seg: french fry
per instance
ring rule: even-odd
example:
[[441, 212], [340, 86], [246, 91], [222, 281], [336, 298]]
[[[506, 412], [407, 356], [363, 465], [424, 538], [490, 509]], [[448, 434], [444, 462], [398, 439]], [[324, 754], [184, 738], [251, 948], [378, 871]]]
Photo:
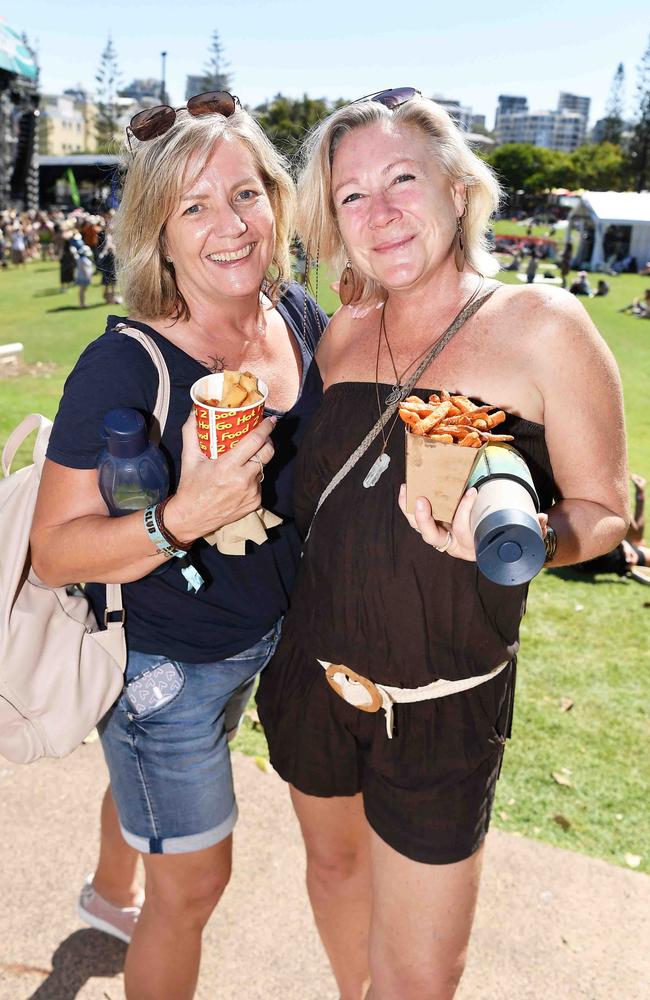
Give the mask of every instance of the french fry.
[[468, 434], [459, 442], [461, 447], [470, 447], [477, 448], [481, 446], [481, 436], [475, 431], [473, 431]]
[[257, 389], [253, 389], [247, 393], [246, 397], [241, 405], [243, 406], [247, 406], [252, 404], [258, 402], [264, 398], [262, 393], [260, 393]]
[[399, 413], [401, 418], [406, 425], [413, 428], [420, 423], [420, 417], [416, 411], [400, 407]]
[[480, 448], [483, 443], [513, 441], [512, 435], [491, 433], [491, 429], [506, 421], [506, 413], [502, 410], [495, 410], [488, 404], [477, 405], [461, 394], [451, 395], [445, 390], [440, 390], [439, 394], [431, 393], [427, 404], [419, 396], [411, 395], [399, 405], [399, 415], [412, 433], [440, 443], [454, 443], [463, 447]]
[[434, 407], [431, 413], [421, 421], [421, 433], [426, 434], [436, 426], [448, 413], [451, 405], [450, 401], [444, 401]]
[[248, 395], [247, 391], [238, 384], [230, 387], [223, 398], [223, 405], [227, 408], [234, 408], [242, 406], [244, 400]]
[[400, 410], [404, 409], [408, 411], [414, 412], [421, 416], [425, 416], [430, 415], [434, 408], [432, 404], [425, 403], [420, 400], [417, 402], [403, 401], [400, 405]]
[[231, 388], [239, 384], [241, 373], [237, 371], [224, 370], [223, 374], [222, 397], [225, 400]]
[[514, 440], [514, 437], [512, 435], [504, 434], [494, 434], [487, 432], [479, 432], [484, 440], [488, 442], [509, 442]]
[[259, 391], [257, 378], [249, 372], [241, 372], [225, 371], [223, 375], [222, 394], [221, 399], [213, 398], [202, 400], [206, 405], [225, 409], [236, 408], [254, 404], [264, 398]]

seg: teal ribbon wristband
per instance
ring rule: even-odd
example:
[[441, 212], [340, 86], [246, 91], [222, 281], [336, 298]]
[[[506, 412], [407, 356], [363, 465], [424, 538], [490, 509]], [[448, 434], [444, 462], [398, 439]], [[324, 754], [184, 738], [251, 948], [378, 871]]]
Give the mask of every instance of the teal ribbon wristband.
[[144, 525], [151, 540], [159, 551], [163, 553], [168, 557], [182, 557], [186, 555], [186, 550], [180, 549], [170, 545], [163, 535], [160, 529], [156, 514], [157, 505], [151, 505], [144, 510]]
[[164, 505], [164, 503], [150, 506], [144, 510], [144, 524], [148, 534], [158, 550], [168, 558], [176, 557], [181, 560], [181, 572], [187, 583], [188, 589], [197, 592], [204, 583], [202, 576], [189, 560], [186, 550], [172, 545], [162, 533], [158, 517], [158, 512]]

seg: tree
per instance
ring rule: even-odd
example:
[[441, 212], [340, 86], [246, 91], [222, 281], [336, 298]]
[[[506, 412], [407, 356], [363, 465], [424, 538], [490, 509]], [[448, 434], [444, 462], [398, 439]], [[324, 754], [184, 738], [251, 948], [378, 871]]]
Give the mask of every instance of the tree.
[[111, 151], [115, 142], [115, 136], [119, 126], [119, 118], [117, 98], [117, 93], [120, 81], [120, 76], [117, 56], [110, 34], [107, 43], [102, 53], [98, 70], [95, 78], [97, 85], [97, 115], [95, 127], [98, 151], [103, 152]]
[[526, 143], [507, 143], [499, 147], [490, 154], [488, 161], [498, 174], [503, 185], [512, 197], [517, 191], [523, 190], [529, 193], [536, 193], [551, 185], [545, 182], [545, 172], [547, 168], [549, 151]]
[[255, 115], [261, 126], [278, 150], [289, 157], [294, 155], [308, 131], [342, 102], [332, 103], [324, 99], [311, 99], [306, 94], [300, 99], [294, 99], [278, 94], [272, 99], [255, 108]]
[[624, 126], [624, 99], [625, 73], [623, 63], [619, 63], [611, 84], [609, 96], [607, 101], [603, 123], [602, 141], [615, 144], [620, 144]]
[[204, 67], [203, 84], [205, 91], [218, 90], [230, 91], [232, 76], [229, 70], [230, 65], [224, 58], [224, 50], [220, 40], [219, 32], [215, 29], [212, 34], [208, 57], [208, 61]]
[[640, 192], [650, 187], [650, 38], [638, 68], [637, 103], [630, 146], [630, 161], [635, 183], [636, 190]]
[[608, 142], [604, 142], [596, 145], [586, 145], [578, 148], [569, 157], [574, 176], [573, 182], [562, 186], [579, 187], [594, 191], [627, 190], [625, 160], [620, 146]]

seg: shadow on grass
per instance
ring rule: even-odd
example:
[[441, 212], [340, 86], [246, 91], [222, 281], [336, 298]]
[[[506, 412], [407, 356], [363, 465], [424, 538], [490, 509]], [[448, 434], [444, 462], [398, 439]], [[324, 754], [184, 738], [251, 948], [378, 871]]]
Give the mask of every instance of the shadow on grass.
[[613, 574], [607, 574], [596, 576], [592, 574], [582, 573], [571, 567], [563, 567], [555, 569], [548, 569], [546, 572], [550, 575], [561, 579], [568, 582], [577, 582], [595, 585], [622, 585], [627, 586], [629, 582], [626, 578], [619, 577]]
[[85, 929], [74, 932], [59, 944], [52, 956], [52, 970], [48, 976], [31, 995], [29, 1000], [74, 1000], [90, 978], [97, 977], [104, 978], [113, 977], [120, 974], [123, 970], [127, 946], [123, 943], [108, 935], [93, 929]]
[[34, 292], [32, 297], [38, 298], [43, 297], [47, 297], [62, 294], [59, 288], [52, 288]]
[[84, 310], [78, 305], [65, 305], [51, 309], [46, 310], [47, 314], [58, 313], [65, 311], [82, 311], [98, 308], [106, 308], [107, 304], [103, 301], [98, 303], [91, 303], [86, 306]]

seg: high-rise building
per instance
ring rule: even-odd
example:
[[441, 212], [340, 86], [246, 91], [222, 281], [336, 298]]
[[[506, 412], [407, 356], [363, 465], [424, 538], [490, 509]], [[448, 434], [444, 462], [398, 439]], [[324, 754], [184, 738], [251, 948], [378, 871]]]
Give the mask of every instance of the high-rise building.
[[498, 104], [495, 116], [495, 130], [498, 126], [500, 117], [504, 114], [509, 114], [517, 112], [528, 112], [528, 101], [526, 97], [521, 96], [499, 95], [498, 100]]
[[590, 107], [590, 98], [573, 94], [566, 92], [560, 92], [558, 102], [558, 111], [565, 111], [576, 112], [583, 115], [586, 124], [588, 122]]
[[471, 107], [462, 106], [459, 100], [452, 99], [448, 99], [440, 95], [434, 95], [433, 100], [439, 105], [445, 109], [461, 130], [467, 132], [471, 130], [471, 126], [473, 114]]
[[157, 101], [161, 101], [162, 80], [154, 78], [136, 78], [128, 86], [119, 90], [118, 93], [119, 97], [129, 98], [140, 103], [154, 97]]
[[495, 130], [498, 143], [528, 143], [533, 145], [564, 152], [571, 152], [584, 143], [586, 132], [586, 121], [583, 115], [574, 111], [563, 110], [561, 111], [544, 111], [504, 113], [499, 116]]

